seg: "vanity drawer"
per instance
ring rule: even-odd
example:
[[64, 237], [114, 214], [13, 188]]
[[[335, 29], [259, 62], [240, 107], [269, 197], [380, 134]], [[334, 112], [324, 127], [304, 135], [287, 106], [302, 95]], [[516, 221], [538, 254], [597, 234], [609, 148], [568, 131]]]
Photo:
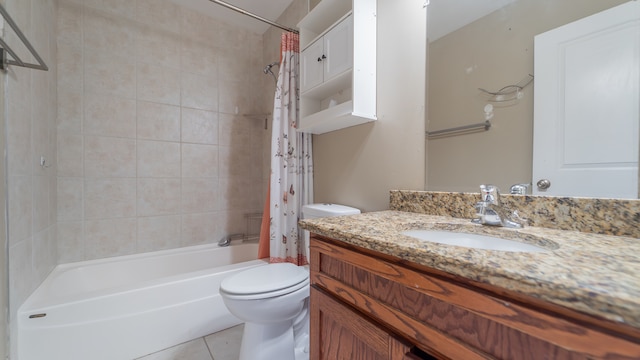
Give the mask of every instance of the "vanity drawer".
[[563, 315], [543, 311], [522, 301], [515, 301], [463, 283], [409, 267], [336, 245], [337, 241], [316, 237], [311, 241], [311, 280], [313, 285], [324, 290], [373, 319], [384, 324], [400, 336], [422, 348], [443, 358], [454, 359], [605, 359], [640, 359], [640, 340], [626, 338], [594, 328]]

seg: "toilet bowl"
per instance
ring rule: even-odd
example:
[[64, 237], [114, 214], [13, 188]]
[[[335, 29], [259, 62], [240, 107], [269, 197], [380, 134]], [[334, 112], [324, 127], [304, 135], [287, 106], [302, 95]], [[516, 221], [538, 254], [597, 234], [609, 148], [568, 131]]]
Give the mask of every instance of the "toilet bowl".
[[307, 268], [294, 265], [290, 263], [277, 263], [257, 267], [244, 271], [223, 280], [220, 287], [220, 293], [225, 304], [229, 311], [245, 323], [239, 360], [269, 360], [273, 359], [292, 360], [308, 359], [308, 322], [309, 272]]
[[[309, 360], [309, 301], [310, 287], [308, 266], [297, 266], [290, 263], [275, 263], [249, 269], [222, 280], [220, 287], [220, 294], [228, 310], [245, 323], [239, 358], [241, 360]], [[361, 212], [357, 209], [337, 204], [309, 204], [302, 207], [302, 214], [304, 219], [357, 214]], [[305, 231], [305, 242], [308, 248], [309, 234]]]

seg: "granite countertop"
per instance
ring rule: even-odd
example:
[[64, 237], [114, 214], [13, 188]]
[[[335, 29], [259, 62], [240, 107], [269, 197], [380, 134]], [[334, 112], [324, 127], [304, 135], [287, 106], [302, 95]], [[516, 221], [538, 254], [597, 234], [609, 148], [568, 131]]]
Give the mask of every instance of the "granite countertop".
[[[511, 229], [473, 224], [467, 219], [391, 210], [348, 216], [302, 220], [300, 226], [312, 232], [339, 240], [349, 244], [376, 251], [463, 277], [478, 282], [485, 283], [538, 298], [562, 306], [640, 328], [640, 241], [636, 238], [534, 227]], [[431, 229], [483, 234], [510, 239], [515, 239], [545, 248], [548, 252], [532, 253], [519, 253], [474, 249], [433, 243], [402, 235], [402, 230]]]

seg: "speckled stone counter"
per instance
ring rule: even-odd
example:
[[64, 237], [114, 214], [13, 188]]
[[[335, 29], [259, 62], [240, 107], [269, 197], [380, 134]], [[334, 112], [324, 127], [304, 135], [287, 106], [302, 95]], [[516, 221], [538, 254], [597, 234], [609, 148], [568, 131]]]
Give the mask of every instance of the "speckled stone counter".
[[[506, 195], [501, 195], [500, 200], [505, 208], [518, 211], [520, 215], [528, 220], [531, 226], [612, 235], [628, 236], [640, 238], [640, 199], [602, 199], [594, 198]], [[465, 193], [393, 190], [390, 194], [390, 209], [420, 213], [431, 215], [438, 215], [472, 219], [475, 215], [474, 204], [481, 199], [479, 193]]]
[[[348, 216], [305, 220], [301, 221], [302, 227], [315, 233], [336, 239], [352, 245], [376, 251], [473, 280], [525, 294], [576, 310], [640, 328], [640, 241], [636, 238], [534, 227], [515, 230], [472, 224], [469, 219], [430, 215], [412, 212], [391, 210]], [[433, 243], [402, 235], [402, 231], [413, 229], [433, 229], [483, 234], [521, 241], [542, 247], [549, 251], [541, 253], [517, 253], [474, 249]]]

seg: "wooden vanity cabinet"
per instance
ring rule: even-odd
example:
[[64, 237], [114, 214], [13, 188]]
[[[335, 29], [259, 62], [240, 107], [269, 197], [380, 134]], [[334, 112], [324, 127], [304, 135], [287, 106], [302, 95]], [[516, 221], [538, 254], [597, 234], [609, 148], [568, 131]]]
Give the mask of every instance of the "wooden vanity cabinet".
[[364, 359], [513, 359], [517, 360], [560, 359], [640, 359], [640, 330], [593, 317], [497, 288], [493, 289], [425, 267], [365, 249], [357, 248], [329, 238], [313, 235], [311, 241], [311, 296], [310, 301], [311, 319], [310, 340], [311, 360]]

